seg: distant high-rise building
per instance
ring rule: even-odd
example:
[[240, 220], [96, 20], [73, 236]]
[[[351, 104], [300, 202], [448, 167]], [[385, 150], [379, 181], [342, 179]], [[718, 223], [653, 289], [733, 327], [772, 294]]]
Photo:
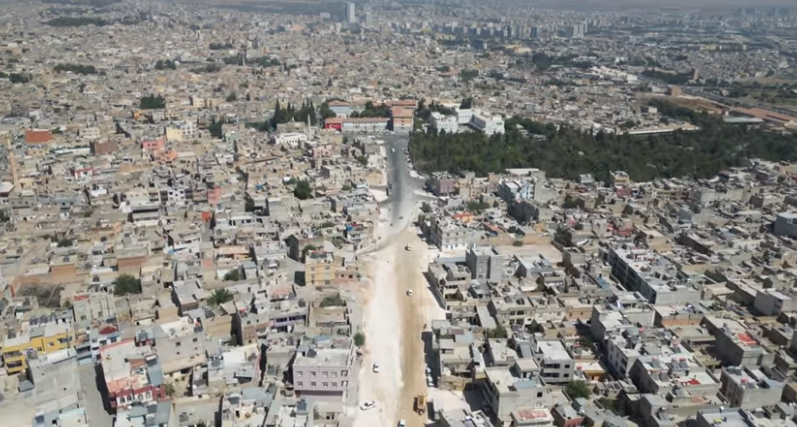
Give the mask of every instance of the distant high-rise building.
[[372, 14], [370, 11], [366, 11], [365, 13], [364, 24], [366, 28], [372, 28]]
[[569, 34], [571, 38], [582, 38], [585, 36], [587, 28], [587, 24], [578, 24], [572, 25], [572, 26], [569, 30]]
[[348, 2], [346, 3], [345, 4], [345, 16], [346, 20], [349, 24], [356, 23], [355, 5], [356, 4], [352, 2]]

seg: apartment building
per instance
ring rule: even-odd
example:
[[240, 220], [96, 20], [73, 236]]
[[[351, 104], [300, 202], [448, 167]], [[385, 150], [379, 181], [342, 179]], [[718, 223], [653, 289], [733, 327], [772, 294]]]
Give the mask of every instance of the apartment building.
[[752, 409], [764, 407], [781, 401], [785, 383], [771, 379], [759, 369], [742, 366], [730, 366], [722, 368], [720, 379], [722, 385], [720, 391], [728, 400], [730, 406], [745, 409]]
[[573, 380], [576, 367], [576, 363], [560, 340], [545, 340], [541, 339], [534, 342], [532, 348], [533, 357], [541, 369], [539, 376], [548, 384], [565, 384]]
[[484, 133], [488, 135], [499, 134], [503, 134], [505, 131], [505, 125], [503, 117], [499, 115], [491, 115], [485, 112], [475, 111], [470, 120], [469, 125], [476, 130]]
[[460, 125], [455, 115], [451, 116], [442, 114], [438, 112], [431, 112], [431, 118], [430, 123], [432, 128], [438, 132], [444, 132], [448, 134], [458, 133]]
[[336, 267], [333, 253], [328, 251], [320, 250], [313, 250], [307, 252], [305, 256], [305, 283], [309, 285], [330, 285], [335, 281], [336, 271]]
[[140, 346], [151, 346], [157, 349], [162, 372], [167, 375], [175, 373], [207, 362], [204, 330], [201, 323], [197, 320], [196, 322], [187, 317], [181, 317], [174, 321], [155, 325], [150, 328], [142, 330], [136, 335], [136, 344]]
[[28, 321], [23, 322], [19, 330], [9, 329], [2, 346], [2, 352], [3, 362], [9, 375], [19, 374], [28, 368], [27, 359], [33, 356], [55, 352], [71, 346], [74, 339], [74, 334], [72, 323], [60, 318], [54, 313], [50, 315], [41, 315], [37, 317], [31, 317]]
[[163, 372], [158, 361], [158, 355], [148, 346], [137, 347], [133, 338], [102, 347], [100, 351], [100, 356], [105, 386], [105, 395], [109, 401], [109, 405], [117, 411], [123, 411], [134, 405], [144, 405], [165, 400], [166, 398]]
[[466, 252], [466, 263], [472, 275], [471, 278], [492, 283], [501, 283], [503, 279], [504, 271], [503, 263], [504, 259], [494, 247], [488, 246], [481, 246], [471, 245]]
[[528, 407], [542, 409], [547, 408], [548, 403], [546, 398], [549, 392], [548, 387], [537, 377], [531, 372], [524, 372], [517, 362], [511, 366], [489, 367], [485, 369], [485, 380], [481, 385], [480, 389], [485, 402], [496, 416], [498, 421], [497, 425], [508, 427], [512, 425], [512, 413], [522, 407]]
[[348, 388], [355, 354], [353, 346], [343, 348], [311, 348], [297, 354], [292, 366], [294, 389], [300, 396], [311, 396], [323, 400], [334, 400], [341, 399]]

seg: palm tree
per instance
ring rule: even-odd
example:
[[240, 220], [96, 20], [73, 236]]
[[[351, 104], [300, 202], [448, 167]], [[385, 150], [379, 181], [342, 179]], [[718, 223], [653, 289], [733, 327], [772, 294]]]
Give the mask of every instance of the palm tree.
[[216, 289], [211, 296], [207, 300], [208, 305], [215, 306], [220, 305], [229, 301], [233, 300], [233, 294], [226, 289]]

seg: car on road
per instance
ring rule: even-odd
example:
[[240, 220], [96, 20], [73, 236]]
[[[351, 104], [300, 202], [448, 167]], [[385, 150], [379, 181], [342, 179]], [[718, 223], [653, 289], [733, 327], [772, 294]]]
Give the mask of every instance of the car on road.
[[402, 220], [405, 218], [402, 216], [400, 216], [399, 219]]
[[434, 387], [434, 381], [430, 375], [427, 375], [426, 379], [427, 385], [427, 386], [432, 387]]
[[376, 407], [376, 402], [374, 401], [365, 401], [360, 407], [360, 409], [364, 411], [372, 409]]
[[406, 427], [406, 421], [402, 419], [398, 423], [398, 427]]
[[409, 243], [407, 246], [406, 244], [405, 250], [407, 251], [411, 251], [412, 249], [411, 245]]
[[407, 289], [406, 295], [409, 296], [413, 296], [413, 292], [410, 288], [408, 291]]
[[427, 375], [427, 376], [431, 374], [431, 368], [427, 365], [425, 369], [425, 371]]
[[379, 373], [380, 369], [379, 365], [377, 364], [373, 364], [372, 369], [374, 373]]

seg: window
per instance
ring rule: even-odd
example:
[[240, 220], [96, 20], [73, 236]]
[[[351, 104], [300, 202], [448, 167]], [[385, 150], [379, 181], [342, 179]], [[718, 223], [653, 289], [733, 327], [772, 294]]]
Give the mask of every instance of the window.
[[316, 375], [316, 371], [311, 371], [310, 373], [312, 377], [315, 377]]
[[345, 377], [348, 376], [348, 372], [347, 370], [343, 370], [341, 374], [341, 376]]
[[297, 377], [301, 377], [303, 376], [303, 372], [301, 371], [297, 371], [296, 373]]
[[301, 386], [299, 387], [303, 386], [303, 382], [302, 381], [298, 381], [300, 382], [297, 382], [297, 386]]
[[311, 380], [310, 385], [311, 387], [315, 387], [316, 386], [316, 382], [312, 381]]
[[192, 341], [196, 343], [197, 341], [198, 343], [198, 338], [194, 337]]
[[537, 398], [542, 398], [543, 396], [543, 392], [538, 392], [537, 394]]
[[175, 344], [176, 347], [180, 347], [181, 346], [181, 342], [179, 341], [178, 340]]
[[332, 382], [332, 387], [337, 387], [337, 382]]
[[335, 371], [332, 371], [331, 374], [332, 377], [337, 377], [338, 375], [339, 374]]
[[327, 382], [322, 382], [322, 386], [324, 387], [328, 387], [329, 383]]
[[348, 381], [342, 381], [341, 383], [341, 387], [345, 387], [344, 388], [348, 386]]
[[322, 374], [323, 377], [328, 377], [328, 373], [327, 371], [323, 371]]

